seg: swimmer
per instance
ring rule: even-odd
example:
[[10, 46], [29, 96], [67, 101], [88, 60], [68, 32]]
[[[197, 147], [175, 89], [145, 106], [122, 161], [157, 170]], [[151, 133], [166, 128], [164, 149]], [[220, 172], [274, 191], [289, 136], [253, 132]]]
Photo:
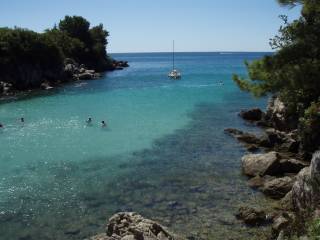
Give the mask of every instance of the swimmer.
[[90, 116], [86, 121], [87, 124], [91, 124], [92, 122], [92, 118]]
[[24, 118], [22, 118], [24, 117], [20, 118], [21, 123], [24, 123]]
[[4, 127], [3, 124], [0, 123], [0, 128], [3, 128]]
[[107, 126], [105, 121], [101, 121], [102, 127], [106, 127]]

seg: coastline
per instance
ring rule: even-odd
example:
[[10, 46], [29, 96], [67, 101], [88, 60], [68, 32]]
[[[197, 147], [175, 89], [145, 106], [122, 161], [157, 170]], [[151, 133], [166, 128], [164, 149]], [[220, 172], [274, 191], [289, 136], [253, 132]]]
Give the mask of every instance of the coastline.
[[59, 80], [53, 81], [44, 81], [39, 87], [35, 87], [21, 90], [14, 88], [12, 84], [3, 82], [0, 82], [0, 103], [15, 101], [19, 99], [25, 99], [34, 96], [46, 94], [62, 86], [79, 81], [87, 81], [100, 79], [106, 72], [118, 71], [123, 69], [129, 67], [128, 61], [122, 61], [112, 60], [112, 68], [107, 69], [103, 72], [96, 72], [95, 70], [86, 68], [84, 64], [77, 64], [74, 60], [70, 59], [66, 59], [64, 67], [64, 75], [65, 79], [63, 81]]
[[242, 173], [248, 177], [248, 186], [262, 192], [267, 197], [276, 201], [275, 207], [272, 211], [262, 208], [258, 209], [250, 206], [240, 207], [236, 217], [242, 221], [247, 225], [253, 227], [258, 227], [264, 225], [270, 226], [271, 230], [270, 239], [286, 239], [285, 237], [292, 237], [295, 235], [308, 237], [306, 224], [311, 222], [319, 216], [318, 210], [320, 185], [318, 180], [320, 172], [319, 166], [320, 162], [320, 156], [318, 152], [314, 153], [311, 160], [310, 154], [301, 151], [299, 136], [296, 129], [290, 128], [290, 123], [285, 117], [286, 107], [278, 97], [274, 96], [269, 99], [269, 102], [266, 112], [256, 108], [241, 111], [238, 115], [250, 124], [254, 125], [263, 130], [263, 134], [257, 135], [232, 128], [225, 129], [225, 133], [235, 138], [247, 149], [248, 153], [242, 157]]

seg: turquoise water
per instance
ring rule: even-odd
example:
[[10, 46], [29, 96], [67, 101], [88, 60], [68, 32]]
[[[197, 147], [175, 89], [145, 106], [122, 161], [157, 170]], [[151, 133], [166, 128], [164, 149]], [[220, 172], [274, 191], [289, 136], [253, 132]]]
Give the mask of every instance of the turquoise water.
[[[237, 207], [244, 202], [263, 205], [265, 198], [247, 188], [245, 178], [241, 175], [240, 160], [245, 150], [231, 138], [223, 133], [223, 128], [234, 127], [257, 131], [237, 117], [237, 112], [241, 109], [255, 106], [264, 107], [266, 99], [257, 100], [239, 90], [231, 80], [232, 73], [245, 74], [243, 60], [252, 60], [261, 57], [264, 53], [238, 53], [230, 54], [208, 53], [177, 53], [177, 64], [183, 74], [183, 80], [173, 81], [166, 77], [171, 67], [171, 54], [157, 53], [151, 54], [114, 54], [115, 58], [129, 61], [131, 68], [106, 74], [102, 79], [91, 81], [73, 83], [45, 94], [0, 104], [0, 122], [6, 126], [0, 132], [0, 235], [5, 239], [81, 239], [103, 230], [105, 219], [115, 212], [124, 210], [135, 211], [157, 220], [179, 233], [198, 239], [224, 239], [225, 232], [237, 239], [246, 238], [251, 232], [234, 219], [233, 215]], [[93, 117], [93, 123], [90, 127], [84, 123], [88, 117]], [[100, 120], [107, 120], [108, 128], [101, 128]], [[21, 117], [26, 118], [23, 125], [17, 120]]]

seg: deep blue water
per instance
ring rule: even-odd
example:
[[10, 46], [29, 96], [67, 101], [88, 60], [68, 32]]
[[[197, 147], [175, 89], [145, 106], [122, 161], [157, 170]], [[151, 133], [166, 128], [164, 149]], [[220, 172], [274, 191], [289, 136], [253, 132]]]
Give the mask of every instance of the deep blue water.
[[[267, 99], [254, 99], [247, 93], [241, 92], [231, 79], [233, 73], [245, 75], [244, 61], [260, 58], [266, 53], [176, 53], [176, 66], [182, 71], [183, 77], [179, 82], [168, 79], [167, 75], [171, 67], [171, 53], [141, 53], [137, 54], [112, 54], [115, 58], [129, 61], [130, 67], [122, 71], [106, 73], [102, 79], [90, 81], [76, 82], [36, 97], [0, 104], [0, 120], [6, 127], [0, 131], [0, 235], [5, 239], [81, 239], [103, 230], [105, 219], [118, 211], [135, 211], [160, 222], [177, 232], [200, 239], [225, 239], [225, 234], [236, 239], [246, 239], [253, 231], [240, 224], [234, 217], [234, 213], [239, 205], [247, 202], [258, 205], [265, 204], [267, 200], [247, 187], [245, 178], [241, 173], [240, 159], [245, 152], [242, 146], [223, 133], [224, 128], [234, 127], [252, 131], [258, 131], [236, 115], [242, 109], [258, 106], [264, 108]], [[93, 126], [87, 126], [84, 121], [89, 117], [93, 117]], [[101, 128], [100, 120], [107, 120], [108, 128]], [[17, 120], [22, 116], [27, 120], [23, 125]]]

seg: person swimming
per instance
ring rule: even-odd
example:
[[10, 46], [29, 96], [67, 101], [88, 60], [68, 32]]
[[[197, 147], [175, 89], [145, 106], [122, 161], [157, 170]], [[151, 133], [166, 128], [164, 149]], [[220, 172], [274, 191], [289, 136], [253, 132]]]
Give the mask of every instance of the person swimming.
[[105, 121], [103, 121], [105, 120], [101, 121], [101, 125], [102, 127], [106, 127], [107, 126]]
[[92, 118], [90, 116], [86, 121], [87, 124], [91, 124], [92, 122]]
[[3, 124], [0, 123], [0, 128], [3, 128], [4, 127]]
[[23, 117], [21, 118], [20, 119], [21, 123], [24, 123], [25, 121]]

